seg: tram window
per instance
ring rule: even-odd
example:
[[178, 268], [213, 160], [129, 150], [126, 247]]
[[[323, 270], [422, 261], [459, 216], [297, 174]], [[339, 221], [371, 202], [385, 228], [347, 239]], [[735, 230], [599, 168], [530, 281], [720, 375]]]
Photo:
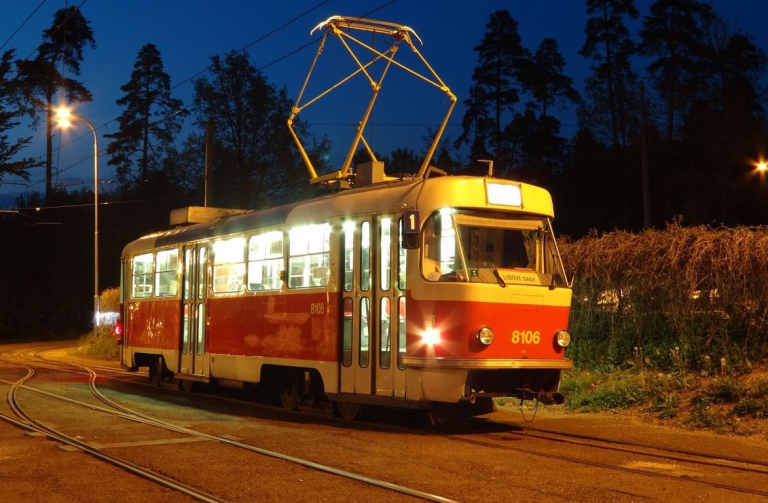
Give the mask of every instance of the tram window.
[[398, 300], [398, 316], [397, 320], [398, 326], [398, 344], [397, 365], [399, 369], [404, 370], [405, 366], [403, 361], [406, 351], [406, 300], [405, 296], [400, 296]]
[[360, 313], [359, 336], [360, 347], [359, 354], [359, 366], [365, 368], [369, 366], [369, 338], [370, 304], [370, 300], [367, 296], [360, 299]]
[[385, 369], [389, 369], [391, 362], [391, 353], [390, 344], [391, 340], [390, 333], [390, 324], [391, 300], [388, 296], [381, 299], [379, 334], [380, 332], [380, 339], [379, 358], [380, 368]]
[[283, 233], [279, 231], [273, 231], [251, 237], [249, 241], [248, 258], [248, 291], [279, 290], [281, 286], [280, 273], [284, 269], [283, 248]]
[[452, 217], [452, 209], [444, 208], [430, 218], [430, 222], [425, 226], [422, 265], [422, 271], [427, 280], [432, 281], [444, 280], [449, 277], [456, 281], [460, 276], [455, 273], [461, 267], [460, 256], [457, 252], [456, 239]]
[[198, 273], [197, 275], [198, 293], [198, 299], [204, 299], [205, 295], [205, 289], [207, 277], [207, 245], [201, 245], [199, 248]]
[[178, 289], [178, 249], [157, 251], [156, 258], [155, 287], [155, 295], [158, 297], [175, 297]]
[[352, 291], [354, 274], [354, 223], [350, 221], [343, 224], [343, 242], [344, 258], [343, 262], [344, 270], [343, 276], [344, 280], [344, 291], [348, 292]]
[[289, 239], [289, 288], [325, 287], [328, 283], [329, 271], [330, 232], [332, 227], [327, 223], [315, 224], [296, 227], [290, 230]]
[[241, 292], [243, 288], [243, 281], [245, 273], [245, 262], [244, 258], [245, 240], [242, 236], [225, 240], [221, 240], [214, 242], [213, 293], [234, 293]]
[[363, 222], [361, 228], [361, 250], [360, 283], [360, 289], [367, 292], [370, 288], [371, 265], [370, 264], [370, 222]]
[[379, 242], [380, 250], [380, 283], [382, 292], [390, 289], [391, 264], [392, 260], [391, 245], [391, 218], [385, 218], [381, 220], [380, 227], [380, 238]]
[[354, 302], [351, 297], [345, 297], [343, 307], [343, 330], [342, 353], [342, 365], [348, 367], [352, 365], [352, 349], [353, 327], [353, 314]]
[[188, 300], [192, 297], [193, 293], [191, 282], [193, 278], [194, 264], [194, 250], [189, 248], [185, 248], [184, 268], [183, 283], [183, 299]]
[[508, 283], [535, 286], [548, 286], [561, 280], [557, 271], [562, 269], [554, 245], [554, 239], [544, 220], [530, 216], [513, 217], [507, 214], [495, 212], [457, 212], [442, 210], [432, 215], [425, 225], [422, 252], [422, 274], [428, 281], [452, 281], [482, 283]]
[[137, 298], [146, 298], [152, 296], [153, 283], [152, 279], [153, 273], [153, 253], [141, 254], [133, 258], [132, 285], [132, 297]]
[[189, 328], [190, 314], [190, 303], [184, 303], [183, 311], [182, 338], [182, 354], [187, 354], [189, 346]]
[[403, 232], [403, 220], [401, 217], [399, 221], [398, 240], [398, 289], [402, 291], [406, 290], [406, 264], [407, 252], [403, 245], [403, 241], [404, 237]]

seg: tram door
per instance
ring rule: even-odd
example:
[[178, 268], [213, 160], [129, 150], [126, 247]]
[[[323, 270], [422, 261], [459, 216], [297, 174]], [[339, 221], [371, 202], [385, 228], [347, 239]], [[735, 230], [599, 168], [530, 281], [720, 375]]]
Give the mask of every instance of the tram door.
[[208, 361], [205, 349], [206, 323], [207, 263], [206, 244], [184, 246], [183, 252], [184, 261], [183, 272], [181, 348], [180, 357], [179, 373], [204, 377], [208, 376]]
[[373, 305], [372, 293], [373, 281], [372, 261], [373, 257], [371, 218], [345, 220], [342, 231], [341, 248], [343, 255], [341, 263], [343, 268], [341, 353], [340, 392], [347, 393], [372, 394], [372, 377], [371, 344], [372, 334], [371, 313]]
[[343, 253], [342, 265], [343, 269], [341, 360], [341, 392], [385, 396], [404, 397], [405, 381], [398, 364], [398, 329], [399, 300], [397, 255], [396, 222], [392, 216], [377, 216], [345, 222], [343, 226], [341, 249]]

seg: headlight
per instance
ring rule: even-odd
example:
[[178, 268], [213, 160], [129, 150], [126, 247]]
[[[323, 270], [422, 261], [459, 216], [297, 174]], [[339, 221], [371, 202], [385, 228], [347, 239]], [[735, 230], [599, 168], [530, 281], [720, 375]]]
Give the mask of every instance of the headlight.
[[558, 345], [564, 348], [568, 346], [570, 342], [571, 338], [569, 333], [565, 330], [560, 330], [555, 334]]
[[422, 334], [422, 340], [424, 344], [432, 346], [437, 345], [440, 341], [440, 332], [434, 328], [427, 328]]
[[477, 336], [478, 341], [482, 344], [486, 346], [490, 345], [493, 342], [494, 336], [493, 330], [488, 327], [483, 327], [478, 331]]

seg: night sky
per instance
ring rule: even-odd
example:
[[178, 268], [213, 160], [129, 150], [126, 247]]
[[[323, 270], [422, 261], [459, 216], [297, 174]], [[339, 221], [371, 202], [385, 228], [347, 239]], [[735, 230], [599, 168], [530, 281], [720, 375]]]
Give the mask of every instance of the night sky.
[[[315, 53], [316, 45], [285, 58], [291, 52], [321, 35], [316, 33], [310, 38], [310, 29], [332, 15], [359, 16], [378, 9], [370, 18], [410, 25], [425, 43], [419, 50], [460, 100], [445, 132], [454, 139], [458, 135], [473, 68], [478, 64], [474, 48], [482, 38], [491, 12], [507, 8], [518, 22], [524, 46], [533, 52], [544, 37], [555, 37], [567, 62], [566, 71], [580, 91], [591, 64], [577, 54], [584, 41], [585, 2], [580, 0], [500, 1], [397, 1], [297, 0], [290, 2], [231, 0], [205, 2], [194, 0], [86, 0], [81, 10], [91, 24], [98, 48], [85, 50], [80, 80], [94, 94], [94, 102], [79, 105], [75, 112], [88, 118], [103, 134], [116, 132], [120, 110], [115, 103], [123, 94], [119, 87], [127, 83], [140, 48], [151, 41], [159, 48], [176, 97], [191, 105], [193, 86], [188, 79], [209, 66], [211, 56], [241, 49], [305, 12], [315, 9], [247, 49], [253, 64], [263, 70], [271, 83], [287, 89], [290, 99], [295, 99]], [[422, 150], [421, 136], [429, 126], [436, 128], [447, 109], [447, 101], [438, 90], [398, 75], [386, 81], [372, 120], [373, 149], [383, 154], [401, 146]], [[7, 43], [9, 37], [39, 5], [41, 0], [3, 0], [0, 10], [0, 44], [7, 42], [2, 51], [15, 47], [19, 58], [33, 57], [43, 31], [51, 25], [55, 10], [83, 1], [48, 0]], [[326, 133], [334, 142], [332, 163], [342, 160], [366, 103], [365, 96], [341, 91], [320, 102], [304, 115], [318, 138]], [[62, 145], [74, 138], [83, 138], [54, 152], [54, 165], [60, 172], [54, 182], [84, 181], [86, 187], [92, 187], [90, 153], [92, 137], [81, 124], [73, 131], [61, 134]], [[764, 0], [713, 1], [716, 10], [732, 25], [753, 36], [756, 44], [768, 53], [768, 36], [763, 32], [768, 5]], [[44, 190], [42, 169], [32, 170], [29, 187], [0, 184], [0, 205], [13, 204], [13, 197], [7, 194]], [[23, 152], [24, 157], [45, 156], [44, 125], [36, 134], [24, 129], [21, 135], [35, 134], [32, 145]], [[572, 109], [559, 112], [563, 136], [571, 137], [578, 127]], [[332, 54], [326, 54], [316, 71], [332, 72]], [[106, 166], [107, 157], [100, 157], [101, 178], [113, 178], [112, 168]], [[191, 116], [176, 143], [180, 146], [192, 126]], [[639, 0], [635, 2], [643, 16], [651, 2]], [[629, 26], [635, 36], [640, 26], [640, 21]], [[57, 133], [53, 147], [60, 145]], [[107, 142], [100, 138], [100, 150]]]

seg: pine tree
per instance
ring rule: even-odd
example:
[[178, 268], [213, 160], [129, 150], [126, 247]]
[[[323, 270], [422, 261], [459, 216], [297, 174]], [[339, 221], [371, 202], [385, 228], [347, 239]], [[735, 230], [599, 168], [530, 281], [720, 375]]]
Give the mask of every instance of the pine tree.
[[637, 94], [636, 86], [637, 76], [632, 70], [630, 60], [635, 51], [635, 46], [624, 23], [625, 18], [636, 19], [640, 16], [633, 0], [587, 0], [587, 13], [592, 16], [588, 20], [585, 30], [586, 40], [579, 54], [600, 63], [592, 67], [593, 76], [588, 77], [585, 88], [590, 98], [589, 104], [580, 111], [581, 120], [594, 131], [609, 129], [608, 136], [614, 151], [628, 144], [632, 129], [632, 118], [639, 115], [634, 110], [632, 97]]
[[27, 170], [35, 165], [34, 159], [17, 159], [18, 153], [30, 143], [31, 137], [21, 137], [10, 143], [8, 135], [3, 133], [16, 127], [20, 124], [19, 119], [23, 114], [16, 99], [19, 93], [17, 80], [10, 78], [15, 51], [9, 49], [0, 58], [0, 180], [5, 175], [16, 175], [28, 180], [29, 176]]
[[89, 21], [84, 17], [78, 8], [73, 6], [56, 11], [51, 27], [43, 31], [43, 42], [39, 47], [37, 56], [32, 60], [17, 61], [17, 72], [25, 99], [37, 109], [46, 111], [46, 197], [51, 196], [52, 174], [52, 132], [54, 115], [53, 98], [61, 88], [69, 104], [92, 101], [91, 92], [79, 82], [61, 74], [57, 68], [61, 65], [67, 71], [75, 75], [80, 75], [80, 64], [83, 59], [83, 51], [86, 46], [96, 47]]
[[465, 103], [467, 110], [463, 122], [463, 134], [457, 139], [457, 144], [468, 143], [472, 145], [472, 155], [478, 155], [487, 148], [490, 155], [496, 158], [498, 164], [504, 168], [508, 167], [510, 160], [501, 157], [503, 150], [502, 146], [505, 124], [511, 120], [514, 106], [520, 99], [516, 88], [521, 62], [529, 58], [528, 52], [522, 45], [517, 22], [506, 9], [491, 13], [489, 22], [486, 26], [487, 30], [480, 44], [474, 48], [478, 53], [479, 64], [474, 70], [472, 77], [474, 85], [470, 92], [470, 98]]
[[181, 128], [184, 116], [188, 113], [183, 108], [182, 100], [171, 97], [170, 77], [164, 70], [160, 52], [154, 44], [148, 43], [140, 49], [129, 82], [120, 88], [126, 94], [115, 102], [125, 109], [118, 119], [119, 131], [105, 136], [113, 139], [107, 150], [111, 158], [107, 164], [115, 166], [120, 183], [128, 186], [137, 179], [132, 173], [134, 169], [134, 156], [138, 156], [138, 180], [144, 182], [148, 181], [151, 172], [160, 170], [170, 147]]
[[647, 68], [653, 78], [655, 88], [665, 104], [666, 114], [666, 137], [669, 142], [675, 137], [675, 116], [683, 116], [689, 109], [693, 102], [701, 96], [702, 74], [702, 59], [705, 55], [704, 34], [702, 26], [710, 21], [713, 15], [711, 4], [693, 0], [657, 0], [650, 6], [650, 15], [643, 18], [643, 29], [639, 32], [642, 41], [639, 47], [640, 54], [654, 59]]

